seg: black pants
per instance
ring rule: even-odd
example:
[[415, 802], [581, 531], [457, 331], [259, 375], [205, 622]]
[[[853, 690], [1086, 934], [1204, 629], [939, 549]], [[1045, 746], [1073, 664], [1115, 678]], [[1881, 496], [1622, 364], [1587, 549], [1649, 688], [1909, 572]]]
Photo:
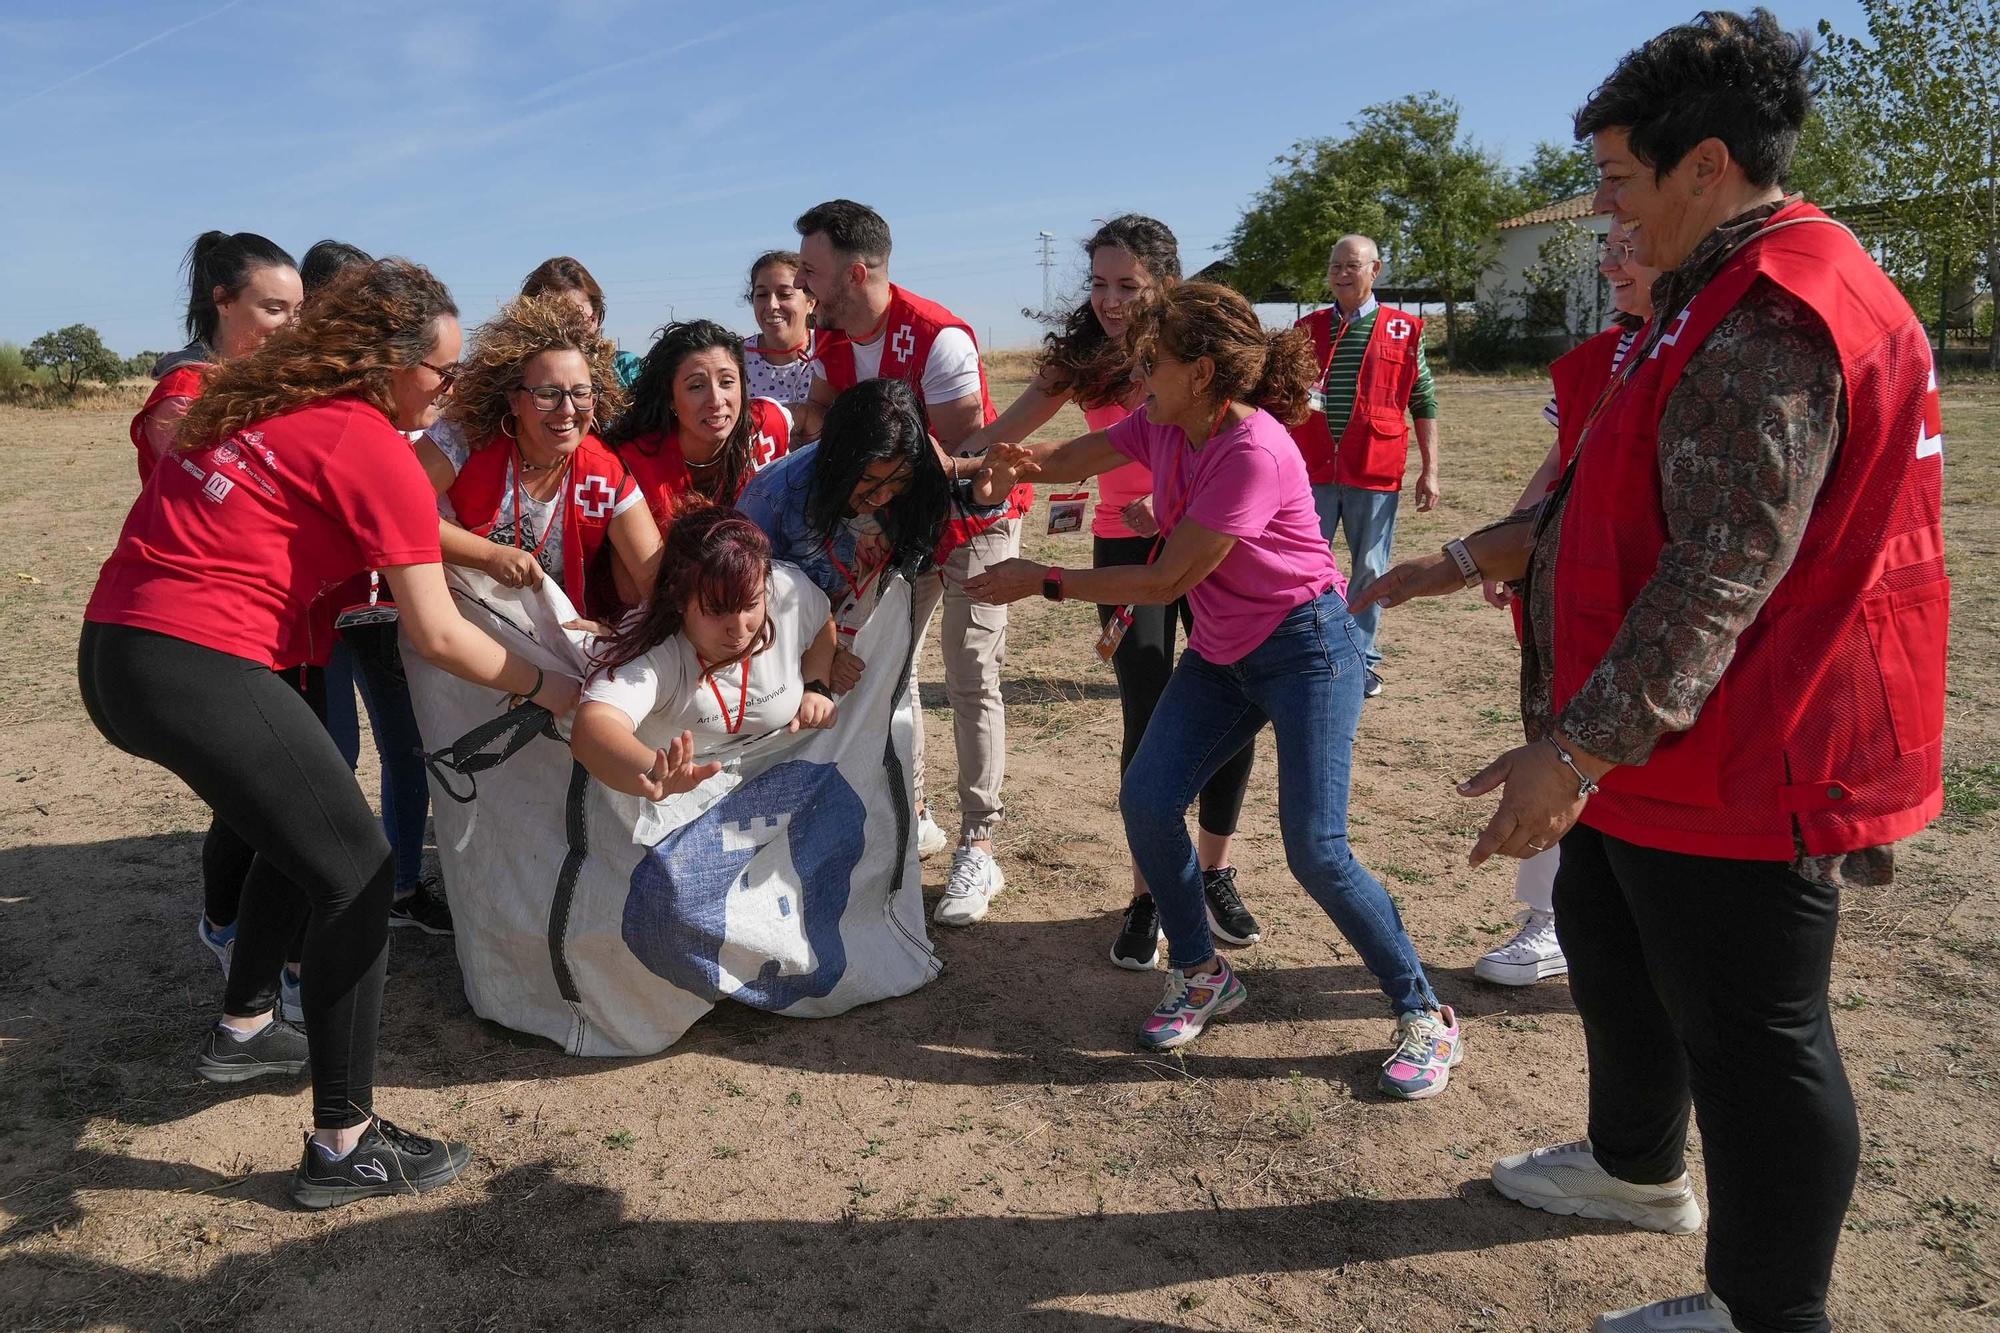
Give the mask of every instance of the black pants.
[[1610, 1174], [1633, 1183], [1664, 1183], [1682, 1173], [1690, 1097], [1704, 1144], [1709, 1200], [1706, 1264], [1709, 1285], [1746, 1333], [1813, 1333], [1830, 1328], [1823, 1307], [1836, 1245], [1856, 1174], [1859, 1145], [1855, 1107], [1831, 1026], [1827, 992], [1838, 919], [1838, 891], [1806, 882], [1783, 863], [1718, 859], [1647, 849], [1579, 825], [1564, 837], [1554, 892], [1557, 926], [1586, 1037], [1590, 1068], [1589, 1133], [1595, 1157]]
[[85, 623], [79, 651], [79, 682], [90, 719], [114, 746], [172, 770], [256, 851], [243, 894], [224, 1012], [247, 1017], [273, 1008], [279, 968], [301, 920], [306, 923], [302, 999], [310, 1048], [316, 1128], [358, 1125], [372, 1113], [373, 1075], [385, 972], [392, 873], [387, 839], [328, 733], [300, 694], [267, 667], [174, 638], [124, 626]]
[[[1135, 605], [1132, 623], [1112, 658], [1112, 665], [1119, 688], [1123, 718], [1120, 770], [1121, 778], [1132, 760], [1175, 666], [1176, 626], [1192, 629], [1192, 615], [1185, 598], [1172, 605]], [[1199, 794], [1198, 819], [1200, 829], [1218, 837], [1235, 834], [1254, 762], [1254, 739], [1216, 772]], [[1115, 538], [1093, 537], [1094, 567], [1146, 564], [1156, 539], [1145, 537]], [[1107, 624], [1117, 608], [1100, 604], [1098, 608], [1101, 627]]]
[[[243, 890], [255, 853], [254, 848], [218, 815], [212, 815], [211, 825], [204, 839], [202, 854], [205, 918], [218, 929], [236, 921]], [[303, 667], [282, 673], [281, 678], [298, 690], [323, 724], [327, 713], [324, 668]], [[289, 961], [297, 961], [297, 952], [291, 953]]]

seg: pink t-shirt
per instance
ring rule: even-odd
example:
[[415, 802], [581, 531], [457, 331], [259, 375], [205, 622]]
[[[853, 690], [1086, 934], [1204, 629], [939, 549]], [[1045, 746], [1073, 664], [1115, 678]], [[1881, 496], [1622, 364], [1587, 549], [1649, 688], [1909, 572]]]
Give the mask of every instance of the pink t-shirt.
[[1188, 593], [1194, 620], [1188, 646], [1217, 666], [1235, 663], [1264, 642], [1288, 613], [1330, 590], [1344, 596], [1346, 584], [1321, 533], [1302, 455], [1284, 426], [1262, 409], [1216, 434], [1197, 451], [1179, 426], [1152, 423], [1147, 404], [1108, 431], [1109, 441], [1123, 454], [1151, 468], [1154, 512], [1165, 536], [1184, 518], [1237, 540], [1220, 564]]
[[[1131, 538], [1139, 535], [1122, 519], [1121, 512], [1126, 505], [1151, 493], [1152, 483], [1148, 469], [1142, 463], [1127, 463], [1098, 476], [1099, 502], [1093, 515], [1092, 532], [1094, 536], [1109, 538]], [[1106, 429], [1131, 415], [1132, 409], [1115, 403], [1082, 410], [1087, 425], [1092, 432]]]

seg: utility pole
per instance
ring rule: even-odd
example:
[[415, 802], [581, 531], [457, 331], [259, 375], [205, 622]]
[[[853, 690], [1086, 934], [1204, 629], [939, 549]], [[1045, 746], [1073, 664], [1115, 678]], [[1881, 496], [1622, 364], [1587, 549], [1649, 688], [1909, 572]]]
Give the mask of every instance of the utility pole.
[[1054, 259], [1053, 244], [1056, 238], [1054, 233], [1047, 230], [1042, 230], [1038, 232], [1040, 251], [1039, 263], [1043, 273], [1043, 299], [1041, 308], [1045, 313], [1053, 308], [1053, 300], [1051, 282]]

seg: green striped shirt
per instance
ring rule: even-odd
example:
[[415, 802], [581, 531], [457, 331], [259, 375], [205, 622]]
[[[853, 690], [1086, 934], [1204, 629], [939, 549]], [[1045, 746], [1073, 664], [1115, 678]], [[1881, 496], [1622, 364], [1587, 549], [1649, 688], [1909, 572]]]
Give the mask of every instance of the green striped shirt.
[[[1324, 382], [1327, 423], [1332, 439], [1339, 441], [1351, 417], [1357, 396], [1360, 368], [1381, 307], [1372, 302], [1351, 321], [1343, 336], [1335, 306], [1333, 336], [1337, 340]], [[1437, 407], [1432, 375], [1420, 339], [1417, 348], [1417, 377], [1408, 406], [1412, 416], [1418, 419], [1436, 419]]]

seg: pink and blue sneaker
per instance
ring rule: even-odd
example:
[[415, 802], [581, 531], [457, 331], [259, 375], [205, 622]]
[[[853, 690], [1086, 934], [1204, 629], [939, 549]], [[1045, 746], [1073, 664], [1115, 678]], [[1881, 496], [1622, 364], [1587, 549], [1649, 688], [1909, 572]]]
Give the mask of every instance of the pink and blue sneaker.
[[1464, 1054], [1462, 1036], [1454, 1011], [1447, 1005], [1435, 1011], [1416, 1010], [1397, 1017], [1396, 1046], [1384, 1063], [1378, 1083], [1382, 1091], [1400, 1099], [1419, 1100], [1436, 1096], [1447, 1088], [1450, 1069], [1460, 1063]]
[[1157, 1050], [1173, 1049], [1191, 1042], [1201, 1034], [1209, 1020], [1238, 1008], [1247, 997], [1247, 989], [1224, 958], [1215, 958], [1219, 970], [1205, 975], [1190, 976], [1179, 969], [1170, 970], [1166, 995], [1139, 1030], [1140, 1045]]

